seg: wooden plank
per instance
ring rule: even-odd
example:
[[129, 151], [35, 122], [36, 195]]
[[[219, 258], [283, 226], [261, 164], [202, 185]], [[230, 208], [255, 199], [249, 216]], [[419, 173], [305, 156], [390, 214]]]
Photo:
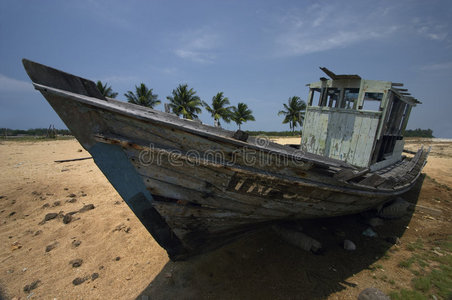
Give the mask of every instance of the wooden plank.
[[412, 151], [407, 149], [403, 149], [403, 152], [411, 154], [415, 154], [418, 152], [416, 151]]
[[350, 149], [348, 153], [347, 154], [346, 161], [349, 163], [353, 163], [354, 160], [353, 160], [357, 146], [359, 138], [359, 134], [362, 123], [362, 118], [357, 116], [354, 123], [353, 134], [350, 144]]
[[[162, 126], [152, 130], [145, 130], [150, 125], [142, 124], [137, 124], [136, 120], [126, 119], [119, 117], [111, 119], [112, 126], [121, 134], [125, 136], [136, 135], [131, 138], [147, 142], [151, 141], [158, 144], [170, 146], [182, 150], [194, 150], [202, 152], [206, 150], [217, 149], [228, 153], [232, 153], [236, 152], [238, 148], [230, 143], [208, 139], [192, 134], [188, 134], [180, 130], [171, 129]], [[261, 147], [258, 147], [252, 143], [247, 143], [246, 149], [255, 151], [259, 161], [270, 153], [275, 157], [283, 155], [290, 159], [295, 154], [299, 157], [300, 152], [292, 148], [269, 142], [269, 143]], [[347, 165], [340, 161], [313, 155], [308, 153], [303, 153], [303, 160], [316, 161], [322, 164], [334, 166], [342, 166]], [[124, 123], [124, 126], [118, 126], [118, 122]], [[301, 164], [297, 163], [299, 169]], [[134, 129], [134, 127], [139, 127]]]
[[79, 161], [83, 160], [92, 159], [92, 157], [86, 157], [82, 158], [71, 159], [61, 160], [57, 160], [53, 162], [59, 163], [68, 162]]
[[357, 171], [352, 170], [348, 169], [344, 169], [334, 175], [334, 179], [335, 178], [338, 180], [347, 181], [357, 177], [362, 176], [369, 172], [370, 171], [369, 168], [364, 168], [364, 169]]
[[424, 151], [423, 152], [423, 147], [420, 149], [419, 149], [415, 156], [413, 158], [411, 162], [410, 163], [410, 167], [408, 168], [408, 172], [410, 172], [415, 166], [418, 162], [420, 158]]
[[361, 126], [359, 127], [357, 135], [358, 135], [357, 142], [353, 157], [352, 164], [361, 167], [367, 167], [366, 159], [366, 155], [368, 155], [368, 153], [364, 153], [365, 147], [366, 144], [369, 138], [369, 133], [370, 125], [371, 121], [369, 119], [362, 117], [359, 118], [363, 121], [361, 121]]
[[370, 124], [368, 136], [365, 147], [363, 151], [364, 157], [364, 161], [367, 166], [369, 166], [371, 161], [372, 155], [372, 151], [376, 139], [376, 135], [378, 127], [379, 119], [375, 118], [376, 119], [370, 119]]
[[21, 60], [28, 75], [33, 82], [33, 83], [42, 85], [91, 97], [104, 101], [106, 100], [105, 98], [100, 92], [93, 81], [64, 72], [26, 59]]
[[318, 154], [324, 156], [326, 151], [326, 147], [328, 132], [329, 114], [327, 113], [322, 113], [320, 116], [320, 124], [318, 124], [320, 132], [321, 133], [317, 135], [319, 138], [319, 147], [317, 151]]
[[380, 185], [386, 181], [386, 178], [374, 173], [375, 174], [370, 175], [358, 183], [361, 185], [363, 185], [375, 187]]
[[340, 159], [344, 161], [347, 157], [350, 150], [353, 134], [354, 136], [354, 128], [356, 119], [356, 115], [350, 114], [343, 114], [346, 118], [346, 124], [344, 132], [344, 136], [341, 142], [340, 147], [341, 156]]

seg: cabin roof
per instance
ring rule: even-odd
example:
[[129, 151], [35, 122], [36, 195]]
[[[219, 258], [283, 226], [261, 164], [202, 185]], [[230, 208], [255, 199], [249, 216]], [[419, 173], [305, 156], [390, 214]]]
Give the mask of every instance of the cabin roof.
[[[413, 106], [417, 104], [421, 104], [421, 102], [410, 94], [406, 88], [403, 88], [403, 83], [387, 82], [391, 86], [390, 90], [396, 94], [401, 100]], [[331, 78], [331, 81], [348, 81], [349, 83], [356, 82], [363, 78], [356, 74], [339, 74], [341, 75], [336, 74], [332, 71], [325, 67], [319, 67], [327, 76]], [[320, 86], [320, 84], [312, 83], [307, 86], [315, 85], [313, 86]], [[322, 76], [321, 81], [330, 81], [323, 77]], [[385, 81], [380, 81], [383, 82]]]
[[362, 78], [358, 75], [349, 75], [345, 74], [339, 75], [336, 74], [325, 67], [320, 67], [321, 70], [332, 79], [334, 80], [349, 79], [360, 79]]

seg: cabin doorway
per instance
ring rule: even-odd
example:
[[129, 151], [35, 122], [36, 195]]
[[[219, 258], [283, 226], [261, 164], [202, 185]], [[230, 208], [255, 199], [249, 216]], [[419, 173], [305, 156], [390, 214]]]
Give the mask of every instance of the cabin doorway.
[[381, 139], [378, 143], [377, 148], [374, 154], [374, 162], [378, 162], [384, 160], [393, 155], [396, 146], [398, 141], [403, 140], [403, 132], [409, 112], [409, 106], [398, 97], [393, 95], [388, 107], [388, 111], [386, 124]]

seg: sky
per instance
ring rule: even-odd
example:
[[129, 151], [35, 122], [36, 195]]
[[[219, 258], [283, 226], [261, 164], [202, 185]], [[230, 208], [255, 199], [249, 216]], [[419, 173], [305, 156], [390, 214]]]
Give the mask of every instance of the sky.
[[[409, 0], [393, 1], [362, 0], [350, 1], [249, 1], [245, 0], [203, 1], [96, 1], [46, 1], [0, 0], [0, 127], [19, 129], [46, 127], [53, 123], [57, 129], [66, 127], [39, 92], [35, 91], [22, 66], [21, 59], [27, 58], [91, 80], [106, 82], [119, 94], [117, 98], [124, 101], [124, 93], [143, 82], [157, 94], [162, 103], [179, 84], [186, 84], [195, 90], [202, 100], [209, 102], [216, 93], [223, 92], [233, 105], [244, 101], [252, 111], [257, 121], [244, 124], [242, 130], [289, 130], [288, 124], [282, 124], [283, 117], [276, 115], [290, 96], [298, 96], [305, 101], [308, 94], [307, 83], [318, 81], [324, 74], [318, 67], [326, 67], [338, 74], [357, 74], [366, 79], [403, 82], [412, 94], [423, 103], [413, 109], [407, 128], [431, 128], [435, 137], [452, 138], [452, 0], [413, 1]], [[204, 109], [199, 118], [205, 123], [213, 125], [213, 119]], [[227, 129], [236, 130], [236, 124], [224, 124]], [[163, 110], [162, 104], [155, 109]]]

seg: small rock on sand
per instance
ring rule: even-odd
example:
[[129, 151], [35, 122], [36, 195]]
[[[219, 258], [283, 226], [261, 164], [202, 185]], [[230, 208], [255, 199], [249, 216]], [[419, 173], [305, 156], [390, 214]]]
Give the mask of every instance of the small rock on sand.
[[356, 246], [352, 241], [348, 240], [344, 240], [344, 244], [343, 246], [345, 250], [353, 251], [356, 250]]
[[92, 204], [86, 204], [88, 205], [84, 205], [79, 211], [80, 213], [90, 210], [94, 209], [96, 207]]
[[65, 215], [64, 215], [63, 219], [63, 223], [66, 224], [70, 223], [72, 220], [72, 216], [71, 214], [67, 214]]
[[38, 230], [32, 235], [35, 236], [36, 236], [42, 233], [42, 230]]
[[12, 251], [17, 250], [22, 248], [22, 246], [18, 241], [14, 241], [16, 242], [12, 243], [11, 248]]
[[54, 207], [62, 205], [61, 204], [61, 202], [59, 201], [55, 201], [52, 206]]
[[132, 229], [131, 228], [126, 226], [127, 225], [121, 224], [119, 226], [118, 224], [112, 232], [121, 231], [125, 231], [123, 232], [130, 233], [128, 232]]
[[380, 290], [376, 288], [368, 288], [364, 290], [359, 294], [357, 299], [360, 300], [390, 300], [390, 298]]
[[72, 281], [73, 285], [79, 285], [83, 283], [85, 280], [86, 282], [86, 278], [82, 278], [78, 277], [76, 278]]
[[65, 202], [69, 203], [73, 203], [77, 202], [77, 199], [75, 198], [71, 198], [65, 201]]
[[29, 293], [31, 290], [36, 289], [41, 282], [40, 280], [36, 280], [34, 281], [30, 284], [25, 285], [23, 289], [24, 292]]
[[400, 245], [401, 243], [401, 239], [400, 241], [399, 237], [395, 236], [390, 236], [392, 237], [387, 237], [385, 240], [389, 243], [396, 245]]
[[53, 219], [57, 217], [58, 215], [58, 213], [49, 213], [45, 215], [44, 220], [44, 221], [48, 221]]
[[56, 248], [56, 247], [58, 244], [58, 242], [55, 242], [51, 244], [46, 247], [45, 252], [49, 252], [55, 248]]
[[76, 268], [81, 266], [83, 262], [83, 260], [81, 259], [73, 259], [75, 260], [71, 260], [69, 263], [71, 266], [72, 264], [72, 267]]
[[72, 193], [68, 195], [68, 197], [73, 198], [77, 197], [76, 196], [76, 194]]
[[82, 242], [78, 240], [74, 240], [72, 243], [72, 247], [74, 248], [78, 247], [81, 243]]
[[91, 279], [94, 280], [98, 278], [99, 276], [99, 274], [95, 272], [95, 274], [94, 272], [91, 276]]
[[377, 237], [378, 235], [375, 231], [371, 230], [373, 229], [369, 227], [370, 228], [368, 228], [362, 232], [362, 235], [369, 237]]

